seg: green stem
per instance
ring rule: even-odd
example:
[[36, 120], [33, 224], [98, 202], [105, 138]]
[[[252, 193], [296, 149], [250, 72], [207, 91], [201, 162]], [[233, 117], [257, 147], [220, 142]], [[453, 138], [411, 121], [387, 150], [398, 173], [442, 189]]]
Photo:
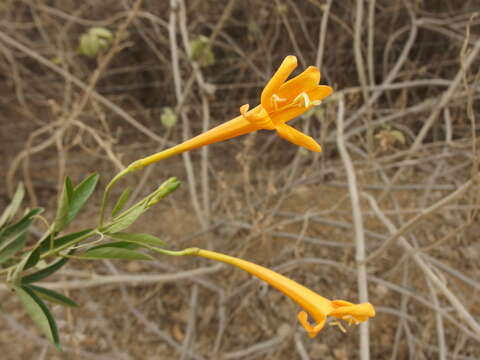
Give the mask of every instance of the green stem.
[[[78, 243], [98, 232], [96, 230], [92, 230], [86, 234], [62, 246], [58, 248], [52, 249], [46, 252], [41, 255], [40, 259], [44, 259], [50, 256], [55, 255], [59, 252]], [[16, 268], [19, 264], [19, 263], [16, 264], [11, 266], [0, 270], [0, 275], [8, 272]], [[24, 255], [28, 256], [34, 249]], [[39, 245], [41, 242], [40, 240]]]
[[120, 179], [127, 174], [133, 170], [129, 167], [127, 167], [119, 173], [109, 182], [104, 191], [102, 200], [100, 208], [99, 221], [99, 223], [98, 228], [101, 229], [103, 225], [105, 213], [105, 210], [108, 199], [111, 189], [116, 182]]
[[52, 255], [58, 255], [61, 251], [70, 247], [90, 237], [95, 234], [98, 234], [98, 231], [95, 229], [91, 231], [80, 237], [75, 239], [68, 243], [63, 245], [63, 246], [56, 248], [46, 252], [41, 255], [40, 259], [44, 259]]
[[172, 256], [192, 256], [197, 254], [200, 249], [198, 248], [188, 248], [181, 250], [177, 251], [169, 250], [152, 246], [142, 242], [128, 240], [124, 240], [127, 242], [137, 244], [152, 251], [162, 254]]
[[86, 257], [71, 255], [65, 254], [61, 254], [59, 253], [58, 255], [63, 258], [75, 259], [80, 260], [99, 260], [94, 258], [90, 259], [86, 258]]
[[179, 251], [175, 251], [158, 248], [148, 246], [144, 246], [146, 245], [144, 243], [143, 246], [148, 247], [151, 250], [165, 255], [176, 256], [191, 256], [196, 255], [196, 253], [201, 249], [197, 248], [187, 248]]
[[[187, 248], [179, 251], [175, 251], [163, 249], [151, 246], [144, 243], [137, 242], [133, 241], [128, 241], [127, 239], [127, 243], [128, 242], [140, 245], [143, 247], [148, 248], [149, 250], [157, 252], [165, 255], [174, 256], [191, 256], [196, 255], [196, 253], [201, 249], [197, 248]], [[58, 253], [59, 256], [69, 258], [83, 260], [96, 260], [94, 259], [90, 259], [80, 256], [71, 255]]]
[[[119, 219], [123, 218], [129, 214], [133, 211], [138, 207], [140, 206], [144, 206], [146, 204], [155, 196], [155, 192], [148, 195], [144, 198], [140, 200], [129, 208], [117, 215], [113, 218], [114, 222], [118, 221]], [[111, 225], [110, 223], [103, 227], [103, 229], [108, 228], [109, 225]]]
[[181, 184], [175, 177], [171, 177], [162, 184], [161, 184], [159, 188], [144, 198], [140, 200], [135, 204], [129, 208], [113, 218], [111, 222], [103, 226], [101, 230], [103, 231], [109, 228], [109, 226], [127, 216], [141, 206], [148, 208], [152, 206], [161, 199], [176, 189]]

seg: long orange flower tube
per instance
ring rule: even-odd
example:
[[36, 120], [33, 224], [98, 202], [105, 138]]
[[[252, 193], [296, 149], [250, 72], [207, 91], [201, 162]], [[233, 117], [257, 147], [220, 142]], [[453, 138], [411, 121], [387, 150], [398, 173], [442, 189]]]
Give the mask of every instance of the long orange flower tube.
[[297, 60], [295, 56], [287, 56], [265, 87], [261, 95], [261, 104], [250, 110], [248, 103], [240, 107], [240, 115], [233, 119], [184, 142], [173, 147], [134, 162], [127, 169], [131, 171], [140, 169], [148, 165], [178, 154], [207, 145], [229, 139], [262, 129], [271, 130], [276, 130], [279, 136], [295, 144], [316, 152], [321, 152], [321, 146], [312, 138], [286, 124], [286, 122], [302, 114], [313, 106], [320, 104], [321, 100], [330, 95], [334, 90], [328, 86], [318, 85], [320, 80], [320, 72], [316, 67], [310, 66], [304, 72], [288, 81], [287, 79], [297, 66]]
[[[237, 258], [211, 251], [195, 248], [190, 248], [181, 253], [185, 255], [195, 255], [230, 264], [239, 268], [263, 280], [289, 297], [303, 308], [305, 311], [300, 311], [297, 317], [300, 323], [305, 329], [311, 337], [314, 337], [321, 331], [325, 324], [328, 316], [334, 317], [346, 321], [350, 324], [357, 324], [366, 321], [371, 317], [375, 317], [375, 308], [369, 303], [355, 304], [341, 300], [329, 300], [296, 282], [265, 267]], [[313, 327], [308, 320], [308, 314], [315, 320], [316, 324]]]

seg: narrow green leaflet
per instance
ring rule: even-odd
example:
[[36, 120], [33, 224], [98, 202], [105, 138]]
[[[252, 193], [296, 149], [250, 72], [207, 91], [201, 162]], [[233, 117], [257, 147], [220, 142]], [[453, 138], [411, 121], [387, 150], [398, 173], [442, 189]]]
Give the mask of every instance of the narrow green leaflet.
[[[25, 265], [25, 270], [30, 268], [36, 265], [39, 260], [41, 255], [49, 250], [50, 250], [50, 241], [47, 237], [38, 247], [31, 252], [27, 261]], [[54, 249], [64, 246], [70, 243], [74, 243], [77, 239], [86, 235], [92, 232], [92, 229], [87, 229], [77, 232], [68, 234], [61, 237], [55, 238], [53, 242]]]
[[32, 251], [25, 257], [23, 262], [24, 264], [22, 271], [30, 268], [36, 265], [40, 259], [40, 251], [38, 247]]
[[24, 287], [28, 288], [35, 292], [38, 296], [45, 300], [64, 306], [73, 307], [78, 307], [78, 304], [76, 302], [62, 294], [56, 292], [52, 290], [37, 286], [33, 285], [25, 285]]
[[22, 278], [22, 283], [30, 283], [39, 281], [49, 276], [54, 273], [62, 267], [69, 259], [67, 258], [63, 258], [46, 267], [36, 272], [26, 276]]
[[21, 277], [26, 263], [28, 261], [28, 257], [24, 256], [15, 268], [12, 276], [11, 277], [11, 283], [13, 284], [20, 285], [21, 281]]
[[140, 252], [124, 248], [118, 247], [110, 247], [106, 246], [104, 247], [88, 250], [82, 255], [82, 258], [89, 259], [114, 259], [137, 260], [154, 260], [151, 256]]
[[114, 233], [110, 233], [108, 236], [116, 240], [129, 241], [140, 244], [145, 244], [151, 246], [165, 247], [166, 243], [158, 238], [152, 235], [144, 233], [122, 232], [118, 232]]
[[110, 242], [102, 244], [89, 248], [88, 251], [91, 252], [92, 250], [107, 247], [121, 248], [134, 250], [139, 248], [141, 246], [138, 244], [129, 242], [121, 241], [117, 241], [115, 242]]
[[109, 226], [105, 229], [105, 233], [116, 233], [126, 229], [136, 221], [140, 215], [146, 211], [145, 207], [142, 204], [123, 216], [115, 218]]
[[94, 173], [81, 182], [74, 190], [72, 199], [68, 213], [66, 226], [73, 220], [89, 198], [92, 194], [95, 189], [99, 179], [99, 175], [96, 173]]
[[123, 208], [125, 204], [129, 198], [131, 193], [131, 188], [129, 187], [123, 191], [113, 209], [111, 213], [112, 218], [113, 217], [117, 215]]
[[40, 298], [40, 297], [27, 287], [21, 286], [15, 286], [14, 289], [25, 309], [41, 332], [60, 349], [59, 336], [57, 327], [54, 319], [48, 308]]
[[54, 233], [58, 232], [67, 226], [76, 216], [93, 192], [98, 182], [99, 176], [97, 173], [91, 175], [84, 180], [77, 186], [73, 188], [70, 178], [66, 177], [59, 203], [59, 207], [57, 213], [54, 224]]
[[56, 215], [54, 222], [54, 227], [53, 231], [54, 233], [58, 232], [66, 226], [67, 222], [70, 205], [71, 200], [73, 196], [73, 191], [71, 181], [68, 175], [65, 180], [61, 195], [59, 201], [58, 207]]
[[41, 213], [44, 210], [40, 208], [36, 208], [29, 211], [22, 219], [17, 222], [6, 227], [0, 235], [0, 252], [2, 251], [18, 238], [18, 236], [27, 231], [29, 227], [33, 221], [33, 217]]
[[19, 183], [17, 187], [16, 191], [10, 203], [2, 214], [0, 218], [0, 228], [6, 223], [15, 215], [19, 208], [24, 197], [25, 193], [25, 189], [23, 185], [23, 183]]
[[65, 181], [65, 188], [67, 197], [69, 202], [71, 202], [73, 198], [74, 191], [74, 187], [70, 177], [68, 176], [66, 176]]
[[28, 232], [26, 231], [19, 235], [7, 246], [3, 248], [0, 252], [0, 264], [2, 264], [8, 260], [19, 251], [25, 247], [26, 241], [28, 236]]

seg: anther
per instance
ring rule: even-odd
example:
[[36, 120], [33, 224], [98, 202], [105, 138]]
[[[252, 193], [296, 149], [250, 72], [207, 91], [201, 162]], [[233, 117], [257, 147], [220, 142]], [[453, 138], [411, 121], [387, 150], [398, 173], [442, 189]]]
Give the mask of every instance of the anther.
[[306, 92], [302, 92], [294, 99], [292, 103], [297, 105], [301, 107], [305, 107], [307, 108], [309, 107], [311, 102], [310, 101], [308, 94]]
[[278, 103], [286, 101], [286, 98], [280, 98], [277, 94], [273, 94], [272, 97], [272, 102], [275, 110], [279, 109], [278, 108]]
[[340, 330], [344, 333], [346, 333], [347, 332], [345, 328], [343, 326], [339, 321], [333, 321], [328, 323], [330, 324], [328, 325], [333, 326], [338, 326]]
[[342, 320], [347, 321], [350, 326], [353, 324], [357, 325], [357, 324], [361, 323], [351, 315], [346, 315], [342, 317]]

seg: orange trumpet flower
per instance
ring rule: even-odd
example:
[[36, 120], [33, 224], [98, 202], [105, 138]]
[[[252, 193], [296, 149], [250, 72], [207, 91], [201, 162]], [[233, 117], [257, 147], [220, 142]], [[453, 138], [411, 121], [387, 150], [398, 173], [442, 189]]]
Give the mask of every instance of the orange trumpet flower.
[[[265, 267], [237, 258], [211, 251], [196, 248], [185, 250], [184, 254], [199, 256], [230, 264], [239, 268], [263, 280], [289, 297], [303, 308], [306, 311], [300, 311], [297, 317], [300, 323], [312, 338], [314, 337], [321, 331], [325, 324], [328, 316], [336, 317], [336, 318], [347, 321], [349, 325], [356, 324], [366, 321], [371, 317], [375, 317], [375, 308], [369, 303], [355, 304], [341, 300], [329, 300], [296, 282]], [[316, 324], [313, 327], [308, 320], [308, 313], [315, 320]], [[331, 323], [337, 325], [343, 330], [342, 325], [338, 322]]]
[[240, 111], [241, 115], [180, 144], [132, 163], [128, 168], [129, 171], [138, 170], [150, 164], [190, 150], [262, 129], [271, 130], [276, 130], [279, 136], [295, 144], [316, 152], [322, 151], [320, 145], [312, 138], [286, 124], [286, 122], [302, 114], [313, 106], [319, 105], [322, 99], [330, 95], [333, 90], [328, 86], [318, 85], [320, 78], [320, 72], [316, 67], [310, 66], [304, 72], [288, 81], [286, 80], [297, 66], [297, 60], [295, 56], [287, 56], [261, 93], [261, 104], [250, 110], [248, 104], [241, 106]]

